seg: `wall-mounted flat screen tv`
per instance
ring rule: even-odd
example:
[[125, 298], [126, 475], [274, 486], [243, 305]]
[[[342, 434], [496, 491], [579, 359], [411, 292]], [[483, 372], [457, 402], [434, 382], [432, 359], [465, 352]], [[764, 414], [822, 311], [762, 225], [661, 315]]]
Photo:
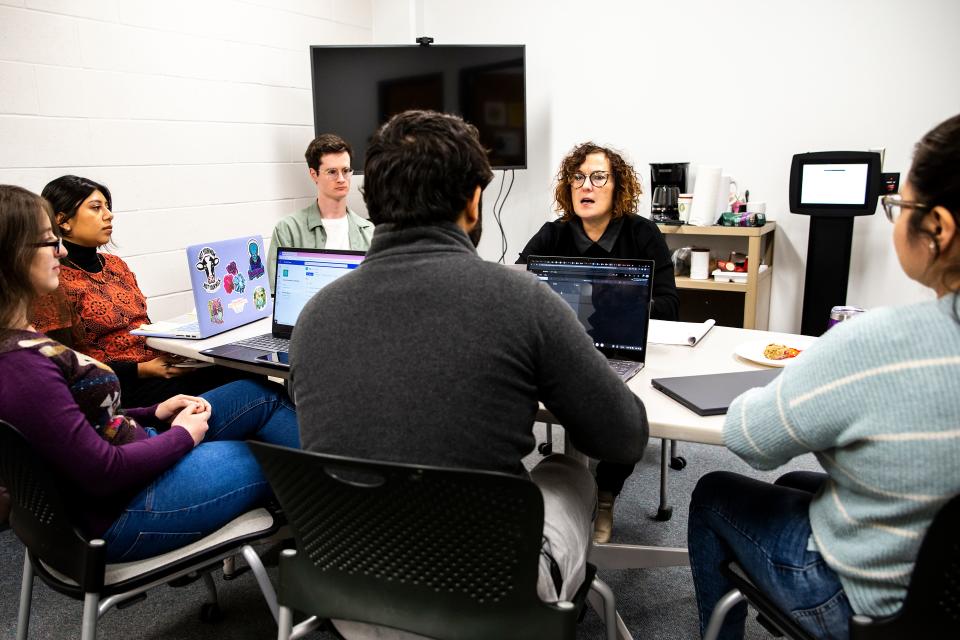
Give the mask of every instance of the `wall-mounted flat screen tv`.
[[362, 172], [367, 144], [377, 128], [395, 114], [410, 109], [426, 109], [457, 114], [478, 128], [481, 142], [490, 152], [490, 162], [494, 169], [526, 169], [525, 45], [399, 45], [395, 46], [311, 46], [311, 66], [315, 133], [336, 133], [349, 142], [355, 151], [351, 162], [356, 172]]

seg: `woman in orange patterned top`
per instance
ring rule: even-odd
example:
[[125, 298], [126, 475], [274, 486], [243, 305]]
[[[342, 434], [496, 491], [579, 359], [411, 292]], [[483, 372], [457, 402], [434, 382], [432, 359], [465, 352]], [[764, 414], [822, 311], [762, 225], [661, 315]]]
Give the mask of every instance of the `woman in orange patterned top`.
[[196, 395], [246, 375], [232, 370], [216, 367], [193, 369], [176, 367], [179, 357], [158, 352], [147, 346], [145, 337], [132, 335], [129, 330], [149, 321], [146, 300], [137, 283], [135, 275], [121, 258], [97, 250], [111, 241], [113, 228], [112, 195], [106, 186], [84, 178], [68, 175], [52, 180], [41, 193], [52, 205], [69, 256], [61, 260], [60, 285], [55, 292], [36, 301], [34, 305], [34, 324], [38, 330], [110, 366], [120, 378], [124, 406], [148, 406], [180, 393]]

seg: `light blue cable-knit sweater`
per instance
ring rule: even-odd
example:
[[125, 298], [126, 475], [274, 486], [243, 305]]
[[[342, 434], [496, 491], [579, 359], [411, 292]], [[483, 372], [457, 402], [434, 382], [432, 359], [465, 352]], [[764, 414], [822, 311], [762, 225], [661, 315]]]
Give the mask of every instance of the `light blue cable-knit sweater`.
[[960, 322], [955, 318], [956, 293], [935, 301], [895, 308], [876, 309], [831, 329], [767, 387], [749, 391], [735, 400], [728, 411], [723, 432], [725, 445], [757, 469], [774, 469], [800, 454], [813, 451], [830, 478], [810, 506], [812, 543], [838, 575], [855, 612], [874, 616], [894, 613], [903, 601], [920, 543], [934, 515], [960, 488]]

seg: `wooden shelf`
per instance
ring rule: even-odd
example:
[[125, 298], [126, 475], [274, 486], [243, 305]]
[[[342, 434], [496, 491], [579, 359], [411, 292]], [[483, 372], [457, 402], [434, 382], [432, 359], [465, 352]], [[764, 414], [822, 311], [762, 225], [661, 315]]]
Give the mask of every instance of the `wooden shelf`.
[[[685, 276], [676, 276], [676, 285], [678, 290], [728, 292], [743, 294], [743, 327], [750, 329], [766, 329], [768, 324], [770, 291], [772, 283], [774, 234], [776, 222], [769, 222], [761, 227], [741, 227], [673, 225], [656, 225], [667, 238], [683, 238], [674, 241], [674, 246], [679, 242], [685, 242], [687, 237], [691, 238], [709, 236], [745, 239], [747, 246], [748, 272], [747, 283], [717, 282], [712, 279], [704, 280], [695, 280]], [[760, 264], [765, 264], [769, 267], [761, 272], [759, 268]], [[730, 304], [730, 300], [724, 300], [721, 304]]]
[[713, 236], [756, 237], [766, 235], [776, 230], [776, 222], [771, 221], [760, 227], [733, 227], [717, 226], [668, 225], [658, 224], [660, 231], [666, 235]]

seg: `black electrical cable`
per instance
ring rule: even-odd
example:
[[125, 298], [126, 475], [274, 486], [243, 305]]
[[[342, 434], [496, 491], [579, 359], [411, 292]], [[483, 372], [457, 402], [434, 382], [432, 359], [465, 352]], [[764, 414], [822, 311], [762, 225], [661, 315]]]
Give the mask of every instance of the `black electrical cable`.
[[[502, 222], [503, 209], [512, 189], [515, 179], [515, 170], [511, 170], [511, 180], [506, 192], [503, 196], [503, 200], [499, 204], [499, 209], [497, 209], [497, 202], [495, 202], [495, 218], [501, 233], [501, 255], [498, 262], [503, 264], [505, 260], [505, 256], [508, 249], [508, 245], [504, 228]], [[504, 170], [501, 185], [501, 192], [505, 179], [506, 169]], [[500, 201], [499, 193], [496, 201]]]

